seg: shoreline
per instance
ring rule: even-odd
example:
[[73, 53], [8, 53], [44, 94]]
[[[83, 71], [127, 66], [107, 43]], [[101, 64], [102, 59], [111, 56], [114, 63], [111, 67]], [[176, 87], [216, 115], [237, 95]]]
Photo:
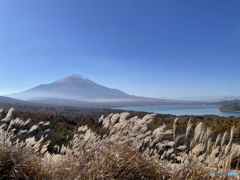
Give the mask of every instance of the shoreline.
[[240, 113], [240, 111], [236, 111], [226, 110], [220, 110], [220, 109], [219, 107], [219, 111], [226, 112], [235, 112]]

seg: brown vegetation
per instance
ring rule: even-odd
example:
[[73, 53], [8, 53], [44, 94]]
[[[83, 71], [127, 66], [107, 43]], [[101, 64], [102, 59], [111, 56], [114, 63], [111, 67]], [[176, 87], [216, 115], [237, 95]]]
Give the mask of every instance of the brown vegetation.
[[[59, 116], [63, 121], [55, 121], [54, 116], [48, 117], [49, 121], [41, 119], [29, 120], [22, 120], [14, 116], [14, 112], [12, 108], [5, 115], [2, 109], [0, 113], [2, 119], [0, 126], [0, 179], [100, 179], [190, 179], [210, 179], [210, 171], [221, 172], [238, 171], [240, 152], [240, 146], [237, 138], [239, 133], [237, 128], [228, 125], [229, 128], [222, 134], [224, 123], [228, 123], [227, 119], [221, 123], [215, 124], [222, 119], [210, 120], [199, 122], [193, 119], [187, 121], [177, 118], [167, 124], [163, 122], [155, 121], [156, 114], [146, 115], [140, 118], [136, 116], [132, 116], [128, 113], [124, 113], [110, 114], [106, 117], [102, 116], [97, 121], [92, 117], [85, 121], [80, 121], [75, 117], [70, 117]], [[63, 143], [53, 143], [54, 133], [65, 134], [63, 137]], [[229, 124], [239, 124], [238, 118], [229, 120]], [[52, 123], [58, 126], [58, 132], [55, 132]], [[218, 176], [211, 179], [227, 179], [227, 177], [222, 177]], [[67, 121], [76, 123], [73, 127]], [[215, 126], [219, 130], [214, 130]], [[212, 128], [208, 127], [212, 124]]]

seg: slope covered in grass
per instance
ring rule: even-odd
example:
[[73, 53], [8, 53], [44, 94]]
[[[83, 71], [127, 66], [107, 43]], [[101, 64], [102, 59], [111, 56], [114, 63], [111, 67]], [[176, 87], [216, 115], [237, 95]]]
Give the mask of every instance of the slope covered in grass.
[[[178, 118], [175, 119], [172, 125], [172, 129], [167, 127], [165, 124], [152, 129], [149, 126], [155, 118], [156, 114], [151, 114], [145, 115], [142, 119], [136, 116], [129, 118], [130, 113], [125, 112], [117, 114], [110, 114], [106, 117], [100, 117], [97, 123], [105, 130], [105, 134], [99, 134], [86, 125], [80, 126], [73, 132], [73, 136], [67, 138], [68, 143], [66, 144], [52, 146], [51, 141], [48, 137], [50, 122], [39, 122], [31, 125], [31, 120], [24, 120], [12, 117], [13, 109], [10, 109], [7, 115], [1, 119], [0, 132], [0, 179], [69, 179], [158, 179], [210, 179], [210, 171], [221, 172], [238, 171], [239, 160], [240, 156], [240, 145], [236, 142], [237, 129], [233, 126], [229, 132], [226, 131], [223, 135], [219, 134], [213, 142], [210, 128], [203, 128], [203, 123], [200, 122], [194, 126], [191, 120], [188, 121], [185, 132], [181, 134], [177, 133]], [[226, 179], [231, 177], [222, 177], [218, 176], [211, 179]], [[40, 137], [36, 138], [34, 135], [37, 130]], [[194, 132], [191, 137], [190, 132]]]

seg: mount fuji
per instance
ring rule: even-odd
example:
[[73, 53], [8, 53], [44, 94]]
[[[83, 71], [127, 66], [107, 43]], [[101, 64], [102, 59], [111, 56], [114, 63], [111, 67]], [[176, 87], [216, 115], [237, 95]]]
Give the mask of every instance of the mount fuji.
[[81, 101], [96, 101], [100, 102], [109, 101], [127, 101], [136, 100], [142, 97], [140, 97], [129, 95], [119, 90], [106, 87], [96, 83], [81, 75], [73, 74], [66, 77], [56, 81], [49, 84], [43, 84], [25, 91], [18, 93], [7, 95], [8, 97], [15, 98], [23, 100], [40, 100], [52, 98], [65, 99], [69, 99]]

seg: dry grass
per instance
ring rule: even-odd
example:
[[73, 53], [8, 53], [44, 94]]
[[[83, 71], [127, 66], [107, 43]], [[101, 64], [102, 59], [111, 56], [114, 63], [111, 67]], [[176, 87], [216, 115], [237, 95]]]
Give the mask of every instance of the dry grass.
[[[237, 159], [240, 159], [240, 145], [234, 143], [234, 136], [237, 132], [236, 127], [231, 128], [230, 135], [226, 132], [223, 137], [219, 135], [216, 141], [212, 143], [210, 127], [204, 130], [201, 122], [195, 127], [193, 139], [189, 139], [189, 133], [192, 127], [191, 121], [189, 121], [185, 134], [176, 134], [177, 122], [177, 118], [174, 122], [173, 129], [166, 129], [166, 125], [162, 125], [153, 131], [149, 130], [147, 125], [152, 122], [156, 114], [145, 115], [141, 120], [137, 117], [127, 119], [129, 113], [111, 114], [104, 118], [103, 116], [99, 119], [99, 123], [105, 128], [107, 133], [103, 137], [95, 133], [86, 126], [81, 126], [74, 134], [73, 138], [69, 142], [69, 146], [54, 147], [57, 154], [52, 154], [47, 151], [51, 143], [50, 141], [46, 139], [48, 131], [43, 131], [42, 138], [37, 141], [32, 135], [38, 129], [49, 125], [49, 122], [41, 122], [31, 127], [26, 127], [30, 120], [25, 122], [19, 119], [12, 119], [11, 115], [14, 109], [10, 109], [6, 117], [1, 120], [0, 129], [0, 179], [52, 179], [56, 180], [75, 179], [122, 179], [126, 180], [139, 179], [229, 179], [231, 177], [218, 177], [210, 178], [210, 171], [221, 172], [238, 171], [238, 163]], [[168, 136], [173, 135], [172, 141], [162, 140], [164, 136]], [[179, 139], [184, 138], [183, 144]]]

